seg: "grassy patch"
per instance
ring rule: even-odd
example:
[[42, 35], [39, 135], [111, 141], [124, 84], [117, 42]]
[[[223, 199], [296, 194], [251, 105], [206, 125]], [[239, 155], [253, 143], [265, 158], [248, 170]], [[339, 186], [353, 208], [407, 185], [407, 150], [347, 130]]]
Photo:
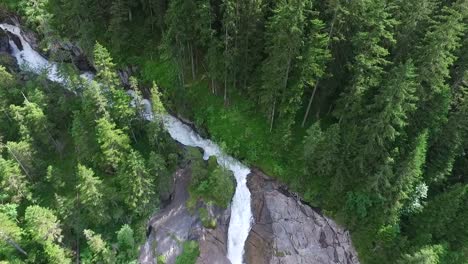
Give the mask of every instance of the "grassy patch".
[[297, 124], [294, 128], [293, 135], [294, 140], [288, 149], [285, 149], [280, 132], [269, 132], [269, 126], [264, 115], [260, 113], [253, 102], [234, 92], [230, 93], [229, 105], [225, 106], [222, 96], [213, 94], [206, 81], [203, 77], [199, 80], [189, 83], [182, 87], [177, 83], [178, 77], [173, 64], [168, 59], [160, 59], [156, 61], [146, 61], [142, 63], [142, 79], [147, 82], [155, 81], [161, 88], [165, 97], [165, 103], [168, 108], [192, 120], [200, 128], [207, 131], [212, 139], [220, 145], [225, 151], [241, 160], [248, 165], [253, 165], [259, 167], [268, 174], [279, 177], [282, 181], [292, 184], [299, 173], [302, 166], [302, 136], [306, 131]]
[[216, 219], [210, 217], [209, 213], [208, 213], [207, 209], [202, 207], [198, 211], [200, 218], [202, 223], [205, 228], [214, 229], [216, 228]]
[[183, 245], [183, 252], [178, 256], [177, 257], [175, 261], [176, 264], [195, 264], [198, 257], [200, 253], [199, 248], [198, 242], [194, 241], [185, 241]]

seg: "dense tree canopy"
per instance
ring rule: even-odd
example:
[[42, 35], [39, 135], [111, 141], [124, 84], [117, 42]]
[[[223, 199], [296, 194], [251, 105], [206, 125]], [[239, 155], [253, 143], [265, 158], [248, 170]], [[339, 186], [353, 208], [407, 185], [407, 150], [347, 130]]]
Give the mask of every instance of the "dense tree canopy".
[[[468, 257], [467, 174], [468, 99], [468, 0], [326, 0], [217, 0], [144, 0], [140, 1], [122, 0], [22, 0], [5, 2], [24, 17], [29, 27], [37, 30], [41, 37], [40, 46], [65, 66], [71, 60], [60, 56], [55, 46], [58, 40], [77, 42], [96, 70], [96, 82], [69, 82], [70, 95], [42, 78], [18, 73], [0, 57], [0, 95], [0, 259], [14, 258], [29, 262], [69, 262], [78, 258], [93, 262], [127, 262], [135, 259], [137, 246], [142, 236], [141, 221], [156, 209], [159, 199], [169, 199], [173, 183], [171, 176], [178, 159], [173, 142], [164, 131], [160, 116], [167, 111], [191, 119], [203, 135], [209, 135], [229, 153], [277, 177], [303, 196], [308, 203], [323, 208], [324, 212], [350, 229], [362, 263], [464, 263]], [[191, 196], [195, 201], [206, 200], [226, 207], [233, 190], [228, 172], [202, 161], [198, 154], [190, 153], [192, 171]], [[154, 122], [146, 122], [143, 113], [145, 98], [152, 102]], [[198, 247], [186, 244], [188, 255], [197, 255]], [[124, 90], [133, 89], [134, 101]]]

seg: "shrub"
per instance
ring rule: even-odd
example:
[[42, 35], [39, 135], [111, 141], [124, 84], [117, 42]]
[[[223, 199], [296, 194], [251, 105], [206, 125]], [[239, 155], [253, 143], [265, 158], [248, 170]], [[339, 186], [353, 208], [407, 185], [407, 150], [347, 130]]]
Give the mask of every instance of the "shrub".
[[198, 242], [194, 241], [185, 241], [183, 245], [183, 252], [178, 256], [177, 257], [175, 261], [176, 264], [195, 264], [198, 257], [200, 253], [199, 248]]

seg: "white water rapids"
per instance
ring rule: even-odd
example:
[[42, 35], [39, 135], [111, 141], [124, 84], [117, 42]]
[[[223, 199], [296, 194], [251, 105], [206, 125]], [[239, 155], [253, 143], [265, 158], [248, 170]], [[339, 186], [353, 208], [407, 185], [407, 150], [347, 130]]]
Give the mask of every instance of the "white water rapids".
[[[164, 124], [171, 137], [184, 145], [203, 148], [204, 152], [204, 158], [205, 160], [212, 156], [216, 156], [219, 164], [223, 167], [233, 172], [237, 182], [237, 185], [231, 206], [231, 215], [228, 232], [228, 258], [232, 264], [239, 264], [243, 263], [244, 245], [251, 227], [252, 222], [251, 201], [250, 192], [247, 186], [247, 176], [250, 172], [250, 169], [237, 160], [230, 156], [223, 153], [219, 146], [210, 140], [202, 138], [189, 127], [176, 118], [170, 115], [165, 115], [163, 118]], [[61, 75], [58, 70], [57, 64], [50, 62], [33, 49], [23, 36], [19, 27], [7, 24], [0, 24], [0, 28], [17, 36], [21, 42], [24, 50], [20, 50], [14, 42], [10, 40], [11, 51], [13, 56], [17, 59], [19, 65], [25, 66], [32, 71], [38, 73], [46, 71], [49, 79], [62, 84], [66, 84], [67, 78]], [[153, 119], [150, 102], [146, 99], [142, 101], [146, 113], [146, 117], [149, 121]], [[92, 79], [93, 75], [90, 73], [83, 73], [82, 76], [88, 79]], [[129, 95], [134, 95], [130, 91]]]

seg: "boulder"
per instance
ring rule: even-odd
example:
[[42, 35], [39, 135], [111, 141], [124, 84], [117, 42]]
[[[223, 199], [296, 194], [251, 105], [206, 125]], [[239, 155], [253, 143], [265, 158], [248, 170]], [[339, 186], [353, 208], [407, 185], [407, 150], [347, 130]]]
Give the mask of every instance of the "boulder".
[[10, 51], [9, 37], [7, 33], [5, 31], [1, 30], [0, 31], [0, 52], [5, 53], [9, 53]]
[[339, 226], [333, 221], [314, 210], [302, 202], [296, 197], [287, 191], [285, 187], [272, 180], [255, 168], [248, 179], [248, 186], [252, 194], [252, 201], [251, 205], [255, 222], [247, 239], [245, 247], [245, 263], [254, 264], [280, 263], [289, 264], [303, 263], [324, 264], [338, 263], [353, 264], [359, 263], [356, 252], [352, 245], [349, 232]]

